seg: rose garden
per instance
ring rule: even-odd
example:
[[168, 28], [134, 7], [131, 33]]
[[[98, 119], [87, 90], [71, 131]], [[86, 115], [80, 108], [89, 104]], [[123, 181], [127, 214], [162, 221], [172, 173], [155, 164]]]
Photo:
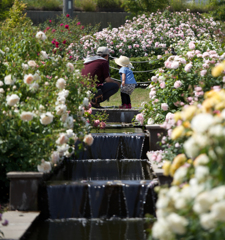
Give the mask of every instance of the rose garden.
[[[224, 162], [225, 152], [225, 70], [224, 27], [222, 23], [199, 13], [183, 12], [172, 12], [167, 9], [153, 13], [139, 15], [125, 22], [123, 26], [116, 28], [109, 27], [98, 32], [98, 26], [83, 26], [77, 18], [71, 19], [69, 14], [36, 26], [23, 13], [24, 5], [16, 0], [7, 19], [1, 23], [0, 42], [0, 123], [0, 200], [3, 204], [9, 202], [9, 190], [10, 182], [6, 174], [10, 172], [40, 172], [58, 181], [61, 166], [75, 169], [74, 165], [70, 165], [70, 160], [76, 161], [77, 165], [86, 159], [93, 164], [101, 164], [99, 159], [107, 159], [105, 152], [112, 153], [111, 162], [123, 165], [123, 159], [131, 161], [134, 157], [129, 155], [129, 149], [136, 148], [137, 161], [147, 165], [153, 177], [145, 178], [140, 185], [145, 188], [145, 199], [138, 196], [144, 193], [138, 190], [136, 199], [147, 202], [150, 184], [157, 198], [151, 207], [155, 212], [148, 212], [145, 206], [142, 212], [132, 216], [146, 220], [148, 233], [140, 233], [141, 238], [129, 238], [133, 239], [156, 239], [163, 240], [186, 239], [223, 239], [225, 231], [225, 166]], [[129, 127], [141, 129], [142, 133], [134, 134], [129, 138], [129, 132], [122, 136], [126, 141], [119, 149], [113, 150], [117, 136], [112, 135], [112, 142], [94, 160], [94, 149], [89, 157], [80, 159], [81, 154], [86, 154], [95, 143], [104, 144], [111, 135], [107, 131], [107, 115], [104, 110], [98, 111], [91, 108], [90, 101], [96, 89], [80, 73], [83, 66], [83, 60], [86, 56], [94, 54], [99, 46], [108, 46], [112, 59], [122, 55], [130, 58], [137, 70], [136, 79], [138, 83], [147, 83], [149, 95], [138, 109]], [[139, 153], [145, 148], [143, 143], [138, 146], [141, 137], [145, 138], [147, 127], [160, 128], [156, 138], [158, 149], [148, 148], [144, 157]], [[81, 218], [99, 218], [102, 209], [98, 202], [90, 201], [90, 206], [81, 198], [83, 208], [92, 210], [85, 210]], [[131, 179], [118, 178], [116, 184], [126, 199], [126, 210], [134, 199], [124, 189], [129, 186]], [[109, 178], [98, 178], [102, 185], [91, 185], [88, 198], [93, 198], [93, 189], [100, 188], [105, 184], [110, 189], [114, 182]], [[154, 171], [155, 168], [160, 170], [168, 180], [166, 184], [160, 184]], [[110, 61], [111, 77], [118, 79], [119, 75], [114, 61]], [[104, 218], [116, 219], [122, 216], [110, 212], [110, 204]], [[71, 195], [66, 191], [61, 193], [58, 186], [56, 195], [48, 197], [64, 195], [67, 200]], [[54, 205], [55, 209], [68, 204], [65, 199]], [[125, 221], [131, 218], [131, 207], [124, 216]], [[3, 212], [0, 216], [3, 225], [7, 225]], [[62, 213], [67, 211], [64, 206], [60, 218], [70, 218]], [[80, 193], [77, 189], [73, 197], [77, 199]], [[73, 177], [77, 177], [82, 170], [78, 169]], [[81, 179], [80, 186], [90, 179]], [[112, 195], [117, 194], [115, 190], [107, 190]], [[106, 174], [110, 175], [110, 169], [106, 168]], [[50, 215], [55, 213], [49, 208]], [[3, 233], [7, 226], [0, 229]], [[126, 110], [124, 115], [133, 110]], [[101, 209], [95, 214], [95, 209]], [[103, 134], [97, 135], [100, 130]], [[102, 239], [111, 239], [104, 236]]]

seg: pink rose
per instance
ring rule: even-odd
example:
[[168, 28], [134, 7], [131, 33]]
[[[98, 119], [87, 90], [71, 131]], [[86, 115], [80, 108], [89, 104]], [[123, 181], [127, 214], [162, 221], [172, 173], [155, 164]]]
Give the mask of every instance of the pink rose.
[[93, 123], [94, 127], [98, 127], [100, 123], [100, 120], [94, 120], [94, 125]]
[[190, 72], [190, 71], [192, 67], [192, 63], [190, 63], [185, 66], [185, 70], [186, 72]]
[[181, 87], [182, 83], [179, 79], [178, 82], [177, 80], [174, 84], [174, 87], [177, 88]]
[[189, 48], [192, 50], [195, 49], [195, 44], [192, 40], [189, 44]]
[[104, 122], [100, 122], [99, 127], [100, 125], [100, 129], [104, 129], [106, 127], [106, 123]]
[[162, 103], [161, 106], [162, 110], [167, 111], [169, 107], [167, 103]]
[[144, 119], [144, 117], [142, 113], [136, 115], [136, 119], [139, 123], [140, 122], [141, 125], [143, 125]]
[[207, 71], [208, 70], [202, 70], [200, 73], [200, 74], [202, 77], [206, 75]]
[[83, 142], [90, 146], [91, 144], [92, 146], [92, 144], [94, 140], [94, 139], [91, 134], [88, 134], [87, 136], [86, 134], [83, 140]]
[[177, 69], [179, 66], [179, 62], [177, 61], [173, 61], [171, 65], [172, 70], [173, 69]]
[[160, 86], [163, 90], [166, 86], [165, 82], [161, 82], [160, 85]]

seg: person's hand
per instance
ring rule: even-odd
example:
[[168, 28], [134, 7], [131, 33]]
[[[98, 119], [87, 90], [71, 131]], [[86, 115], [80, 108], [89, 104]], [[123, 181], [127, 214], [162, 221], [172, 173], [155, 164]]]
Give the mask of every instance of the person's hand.
[[124, 87], [125, 86], [125, 82], [123, 80], [122, 82], [122, 86]]

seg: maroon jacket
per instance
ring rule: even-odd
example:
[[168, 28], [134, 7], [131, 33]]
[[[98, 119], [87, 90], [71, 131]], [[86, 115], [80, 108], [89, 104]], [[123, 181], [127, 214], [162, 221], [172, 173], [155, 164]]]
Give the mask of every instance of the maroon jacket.
[[96, 75], [98, 80], [97, 83], [96, 81], [97, 85], [102, 84], [105, 80], [105, 79], [109, 77], [109, 66], [108, 61], [102, 59], [98, 59], [84, 64], [84, 68], [82, 69], [81, 73], [83, 76], [87, 76], [90, 75], [90, 76], [93, 80]]

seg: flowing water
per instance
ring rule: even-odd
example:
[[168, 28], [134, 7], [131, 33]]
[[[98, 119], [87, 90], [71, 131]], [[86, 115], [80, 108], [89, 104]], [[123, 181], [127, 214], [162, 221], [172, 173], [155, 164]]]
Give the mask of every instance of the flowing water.
[[156, 196], [154, 190], [156, 183], [153, 179], [150, 167], [148, 161], [142, 157], [145, 156], [149, 146], [145, 133], [140, 132], [100, 133], [93, 133], [94, 141], [93, 145], [84, 149], [72, 159], [66, 159], [49, 179], [42, 185], [39, 195], [42, 208], [41, 217], [45, 220], [37, 221], [22, 239], [31, 240], [55, 240], [59, 239], [93, 240], [147, 240], [147, 230], [151, 224], [146, 220], [146, 213], [155, 216], [155, 204]]

